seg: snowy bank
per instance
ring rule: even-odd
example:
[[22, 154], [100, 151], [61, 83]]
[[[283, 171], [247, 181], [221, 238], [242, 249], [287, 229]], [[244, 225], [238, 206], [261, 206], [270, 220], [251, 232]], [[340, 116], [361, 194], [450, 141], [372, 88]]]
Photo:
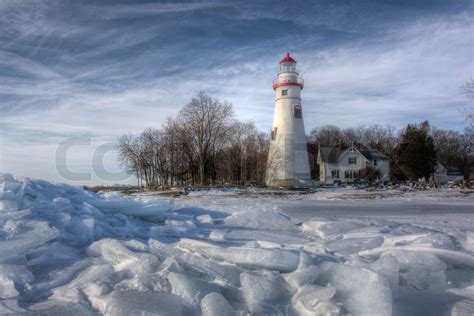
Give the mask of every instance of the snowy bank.
[[431, 229], [385, 220], [338, 220], [315, 218], [299, 223], [267, 206], [242, 199], [238, 209], [226, 210], [226, 197], [222, 197], [220, 206], [224, 211], [210, 210], [202, 204], [194, 208], [192, 197], [187, 208], [176, 208], [173, 200], [138, 194], [130, 198], [114, 192], [101, 195], [84, 191], [77, 187], [2, 174], [0, 181], [0, 314], [111, 315], [155, 314], [180, 315], [235, 315], [258, 314], [301, 315], [376, 315], [435, 314], [470, 315], [474, 313], [474, 271], [473, 240], [471, 231], [457, 231], [449, 234]]

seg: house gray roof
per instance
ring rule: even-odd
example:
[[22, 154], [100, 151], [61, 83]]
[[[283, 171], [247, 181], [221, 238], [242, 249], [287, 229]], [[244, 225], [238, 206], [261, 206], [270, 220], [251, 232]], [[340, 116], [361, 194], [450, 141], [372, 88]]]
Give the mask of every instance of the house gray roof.
[[[347, 150], [351, 150], [349, 148], [345, 149], [341, 149], [340, 147], [336, 146], [320, 146], [319, 151], [320, 157], [322, 162], [329, 163], [338, 163], [340, 158]], [[389, 160], [390, 158], [376, 150], [368, 149], [358, 150], [367, 160]]]
[[370, 149], [363, 149], [358, 151], [368, 160], [389, 160], [390, 158], [376, 150]]
[[456, 167], [446, 167], [447, 175], [462, 175], [461, 171]]

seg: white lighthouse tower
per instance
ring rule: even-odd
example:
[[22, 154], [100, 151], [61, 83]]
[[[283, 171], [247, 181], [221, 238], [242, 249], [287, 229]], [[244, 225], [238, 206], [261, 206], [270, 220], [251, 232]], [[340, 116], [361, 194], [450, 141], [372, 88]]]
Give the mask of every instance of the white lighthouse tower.
[[305, 132], [303, 118], [301, 98], [301, 91], [304, 86], [304, 82], [297, 71], [296, 66], [297, 61], [288, 54], [280, 61], [280, 71], [277, 78], [273, 81], [273, 88], [275, 91], [275, 108], [266, 174], [266, 185], [270, 187], [305, 187], [311, 185], [311, 180]]

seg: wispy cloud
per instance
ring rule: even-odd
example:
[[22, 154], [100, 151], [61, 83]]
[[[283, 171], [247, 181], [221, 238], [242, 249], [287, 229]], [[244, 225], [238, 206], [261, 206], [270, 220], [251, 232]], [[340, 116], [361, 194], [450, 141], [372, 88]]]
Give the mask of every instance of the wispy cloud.
[[[198, 90], [206, 90], [214, 96], [233, 102], [238, 118], [255, 120], [259, 128], [266, 131], [270, 127], [274, 104], [271, 82], [276, 74], [280, 57], [287, 49], [294, 53], [306, 84], [303, 95], [306, 130], [328, 123], [343, 126], [377, 123], [389, 123], [400, 126], [427, 118], [439, 127], [462, 129], [463, 120], [457, 109], [466, 107], [467, 101], [459, 95], [458, 88], [464, 80], [472, 76], [472, 19], [469, 1], [446, 2], [440, 1], [307, 1], [297, 3], [268, 1], [162, 2], [100, 1], [96, 5], [80, 1], [0, 1], [0, 133], [2, 140], [0, 170], [41, 177], [58, 178], [52, 171], [52, 157], [55, 145], [68, 137], [83, 136], [111, 140], [123, 133], [137, 133], [147, 126], [159, 127], [168, 115], [174, 115]], [[87, 157], [77, 154], [76, 165], [87, 164]]]

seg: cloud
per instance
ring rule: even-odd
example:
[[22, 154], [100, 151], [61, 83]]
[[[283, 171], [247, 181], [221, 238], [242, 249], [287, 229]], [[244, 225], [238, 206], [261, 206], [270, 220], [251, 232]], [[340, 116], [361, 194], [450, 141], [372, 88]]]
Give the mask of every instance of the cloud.
[[[274, 107], [274, 93], [270, 85], [278, 70], [278, 61], [288, 48], [296, 57], [306, 85], [302, 95], [306, 130], [329, 123], [345, 127], [361, 124], [390, 123], [399, 127], [426, 119], [440, 127], [462, 130], [463, 118], [459, 111], [469, 102], [459, 95], [458, 88], [472, 73], [472, 26], [469, 0], [449, 4], [442, 1], [308, 1], [296, 6], [286, 1], [233, 2], [176, 2], [134, 3], [127, 1], [105, 1], [95, 5], [80, 1], [46, 1], [22, 2], [0, 0], [0, 71], [0, 129], [2, 141], [1, 171], [29, 170], [21, 173], [62, 180], [52, 171], [51, 158], [54, 146], [69, 137], [90, 137], [111, 140], [124, 133], [137, 133], [149, 126], [159, 127], [168, 115], [174, 115], [198, 90], [206, 90], [213, 96], [231, 101], [238, 117], [243, 120], [254, 120], [262, 131], [270, 129]], [[79, 153], [75, 157], [78, 166], [88, 159]]]
[[111, 19], [130, 18], [173, 13], [179, 13], [214, 8], [228, 7], [231, 3], [225, 3], [225, 1], [214, 1], [212, 2], [187, 2], [165, 3], [152, 3], [130, 4], [125, 4], [98, 6], [92, 6], [88, 9], [96, 14], [100, 14], [104, 19]]

